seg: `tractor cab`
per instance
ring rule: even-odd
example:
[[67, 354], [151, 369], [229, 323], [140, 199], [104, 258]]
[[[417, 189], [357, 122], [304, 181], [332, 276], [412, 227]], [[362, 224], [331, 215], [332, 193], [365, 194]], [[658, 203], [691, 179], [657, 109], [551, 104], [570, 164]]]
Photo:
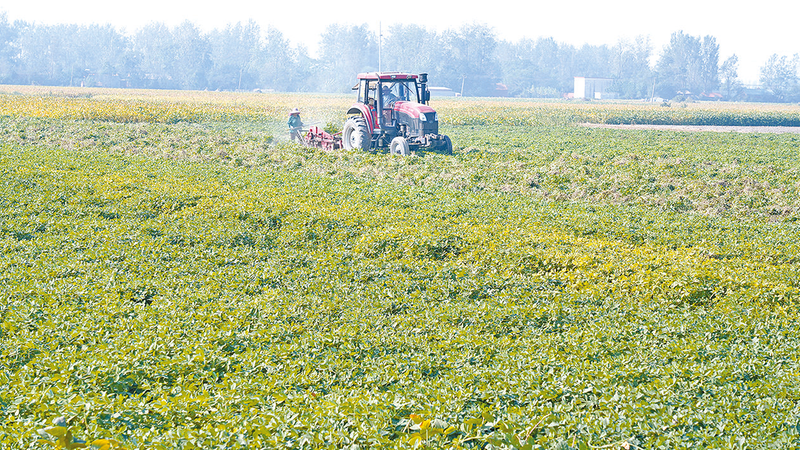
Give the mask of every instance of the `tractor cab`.
[[420, 101], [419, 88], [414, 78], [407, 79], [383, 80], [374, 80], [362, 79], [354, 89], [359, 91], [358, 97], [358, 101], [369, 105], [373, 107], [377, 106], [378, 101], [382, 99], [383, 107], [389, 109], [394, 101], [410, 101], [416, 103], [425, 103]]
[[365, 149], [387, 147], [394, 153], [396, 149], [400, 154], [407, 154], [409, 150], [415, 150], [421, 147], [433, 147], [448, 151], [452, 149], [449, 138], [438, 134], [438, 117], [435, 111], [428, 105], [427, 74], [408, 74], [396, 72], [373, 72], [358, 74], [358, 82], [352, 89], [358, 91], [357, 101], [348, 112], [350, 117], [343, 131], [344, 148], [361, 148]]
[[359, 81], [353, 89], [358, 91], [358, 103], [368, 107], [373, 127], [382, 130], [387, 130], [397, 126], [394, 110], [396, 102], [409, 102], [423, 105], [427, 100], [420, 100], [423, 96], [420, 87], [417, 82], [418, 76], [414, 75], [390, 72], [391, 73], [368, 73], [358, 75]]

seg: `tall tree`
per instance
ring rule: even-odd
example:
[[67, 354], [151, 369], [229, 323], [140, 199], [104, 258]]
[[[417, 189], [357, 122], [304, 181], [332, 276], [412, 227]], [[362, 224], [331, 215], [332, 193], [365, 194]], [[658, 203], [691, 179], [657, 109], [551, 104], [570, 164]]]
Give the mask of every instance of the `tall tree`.
[[571, 46], [557, 43], [552, 37], [535, 39], [523, 39], [516, 43], [503, 42], [498, 48], [498, 56], [502, 70], [504, 83], [508, 85], [510, 94], [529, 97], [559, 97], [564, 93], [572, 90], [574, 76], [587, 76], [587, 71], [592, 73], [592, 76], [599, 76], [600, 69], [596, 66], [597, 59], [588, 46], [579, 51]]
[[129, 43], [127, 38], [110, 25], [94, 25], [78, 27], [74, 40], [72, 68], [70, 84], [74, 85], [84, 82], [92, 86], [98, 85], [110, 87], [120, 87], [120, 78], [125, 78], [130, 70], [127, 59], [129, 52]]
[[20, 23], [19, 28], [20, 35], [19, 42], [19, 68], [22, 81], [27, 84], [60, 85], [70, 85], [75, 79], [75, 55], [78, 44], [76, 40], [78, 27], [74, 25], [44, 25]]
[[350, 92], [351, 87], [355, 84], [357, 73], [377, 70], [377, 38], [368, 28], [366, 24], [358, 26], [344, 26], [336, 24], [331, 24], [326, 28], [321, 37], [320, 54], [320, 70], [317, 82], [317, 90], [324, 92]]
[[713, 36], [708, 35], [703, 37], [701, 44], [700, 51], [701, 66], [700, 71], [700, 85], [704, 93], [710, 93], [716, 90], [719, 86], [719, 46]]
[[679, 31], [671, 35], [669, 46], [665, 48], [657, 65], [658, 79], [658, 90], [661, 97], [671, 98], [681, 93], [689, 92], [694, 93], [700, 84], [701, 74], [701, 44], [699, 39]]
[[[384, 38], [381, 51], [382, 69], [387, 70], [408, 71], [414, 73], [430, 73], [432, 81], [440, 79], [439, 67], [438, 63], [441, 59], [442, 53], [439, 36], [434, 31], [430, 31], [420, 25], [393, 25], [388, 28], [388, 35]], [[436, 81], [437, 85], [442, 82]]]
[[175, 70], [177, 55], [177, 47], [172, 33], [164, 23], [150, 23], [137, 32], [133, 40], [133, 49], [139, 62], [141, 73], [141, 86], [149, 88], [174, 88], [178, 87], [175, 77]]
[[496, 56], [497, 41], [494, 30], [487, 25], [474, 23], [463, 25], [459, 30], [448, 30], [443, 33], [441, 43], [443, 49], [440, 75], [447, 86], [459, 91], [463, 89], [463, 95], [492, 95], [497, 89], [496, 83], [500, 81], [500, 71]]
[[292, 82], [289, 89], [293, 91], [308, 92], [320, 92], [314, 74], [318, 70], [319, 62], [310, 56], [306, 47], [299, 44], [295, 50], [295, 63], [291, 74]]
[[176, 52], [174, 76], [179, 88], [184, 89], [202, 89], [208, 87], [208, 78], [212, 63], [210, 57], [211, 53], [209, 41], [193, 23], [186, 21], [172, 31]]
[[260, 27], [251, 19], [245, 24], [239, 22], [233, 26], [229, 25], [223, 31], [215, 31], [211, 36], [212, 58], [214, 65], [211, 80], [212, 87], [229, 90], [250, 89], [255, 88], [259, 78], [258, 60], [262, 49], [261, 42]]
[[612, 66], [611, 75], [614, 80], [613, 90], [623, 98], [648, 98], [652, 92], [653, 76], [649, 61], [652, 51], [649, 36], [638, 36], [633, 40], [620, 40], [614, 48], [611, 54]]
[[738, 57], [734, 54], [726, 59], [720, 68], [721, 87], [725, 93], [727, 99], [730, 99], [734, 97], [740, 86], [738, 79]]
[[6, 12], [0, 13], [0, 83], [8, 83], [13, 82], [16, 76], [16, 57], [18, 50], [16, 49], [18, 34], [16, 27], [9, 23]]
[[671, 98], [680, 93], [698, 94], [715, 90], [718, 86], [718, 46], [714, 37], [706, 35], [702, 40], [698, 37], [691, 36], [680, 31], [672, 34], [669, 45], [665, 48], [657, 65], [658, 81], [658, 90], [661, 97]]
[[559, 65], [560, 61], [559, 56], [559, 44], [551, 37], [547, 38], [539, 38], [531, 49], [531, 61], [535, 69], [531, 87], [531, 92], [536, 95], [537, 88], [541, 93], [541, 89], [545, 87], [554, 88], [559, 85]]
[[502, 81], [508, 88], [509, 95], [514, 96], [530, 96], [529, 88], [533, 85], [535, 74], [535, 67], [532, 61], [532, 49], [534, 42], [526, 38], [521, 41], [517, 42], [502, 41], [498, 43], [497, 50], [498, 60], [502, 76]]
[[595, 46], [593, 45], [585, 44], [578, 49], [574, 51], [573, 63], [571, 72], [572, 76], [601, 77], [611, 77], [615, 71], [614, 65], [617, 48], [610, 48], [606, 45]]
[[271, 26], [267, 28], [262, 54], [259, 65], [260, 69], [259, 74], [260, 86], [279, 91], [297, 90], [298, 79], [296, 75], [297, 65], [297, 53], [291, 46], [289, 42], [279, 30]]
[[780, 56], [773, 54], [769, 58], [765, 64], [760, 70], [760, 82], [768, 89], [781, 101], [791, 101], [800, 96], [800, 78], [798, 78], [798, 67], [800, 64], [800, 55], [796, 54], [791, 58], [784, 56]]

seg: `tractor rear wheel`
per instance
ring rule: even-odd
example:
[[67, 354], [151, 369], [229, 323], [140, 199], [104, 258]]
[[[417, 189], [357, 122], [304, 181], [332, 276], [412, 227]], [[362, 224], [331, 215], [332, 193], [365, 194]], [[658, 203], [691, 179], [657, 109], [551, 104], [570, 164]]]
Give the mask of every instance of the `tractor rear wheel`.
[[390, 143], [389, 149], [391, 154], [395, 155], [406, 156], [410, 155], [410, 147], [408, 142], [403, 136], [398, 136], [393, 139]]
[[345, 150], [369, 150], [370, 146], [370, 137], [366, 122], [362, 117], [351, 117], [345, 122], [342, 134], [342, 139]]

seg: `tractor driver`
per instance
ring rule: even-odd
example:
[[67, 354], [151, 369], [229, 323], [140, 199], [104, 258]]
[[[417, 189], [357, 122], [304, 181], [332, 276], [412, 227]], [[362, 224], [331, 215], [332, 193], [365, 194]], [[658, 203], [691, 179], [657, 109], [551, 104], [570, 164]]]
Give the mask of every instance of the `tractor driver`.
[[390, 89], [390, 87], [385, 84], [382, 88], [382, 101], [385, 108], [390, 106], [399, 99]]

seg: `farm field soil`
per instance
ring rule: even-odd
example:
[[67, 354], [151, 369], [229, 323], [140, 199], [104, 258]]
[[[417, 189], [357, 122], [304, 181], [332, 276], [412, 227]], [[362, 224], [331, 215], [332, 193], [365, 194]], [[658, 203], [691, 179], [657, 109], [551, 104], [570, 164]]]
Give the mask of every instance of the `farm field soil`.
[[[0, 224], [0, 448], [54, 448], [83, 440], [93, 448], [636, 448], [790, 448], [800, 446], [800, 309], [800, 242], [798, 136], [788, 134], [695, 133], [579, 128], [586, 105], [466, 101], [433, 106], [453, 113], [443, 129], [457, 145], [453, 156], [426, 152], [404, 159], [377, 152], [323, 152], [294, 145], [282, 139], [283, 110], [273, 106], [304, 102], [304, 109], [327, 120], [327, 106], [342, 102], [341, 97], [189, 94], [146, 92], [122, 100], [111, 93], [86, 97], [57, 93], [45, 99], [46, 109], [20, 107], [43, 99], [25, 92], [0, 98]], [[767, 117], [790, 123], [795, 110], [738, 107], [694, 117], [756, 121]], [[487, 107], [507, 111], [500, 123], [480, 125]], [[603, 117], [629, 115], [629, 106], [604, 106]], [[534, 118], [530, 107], [553, 115]], [[662, 112], [636, 109], [644, 118]]]

